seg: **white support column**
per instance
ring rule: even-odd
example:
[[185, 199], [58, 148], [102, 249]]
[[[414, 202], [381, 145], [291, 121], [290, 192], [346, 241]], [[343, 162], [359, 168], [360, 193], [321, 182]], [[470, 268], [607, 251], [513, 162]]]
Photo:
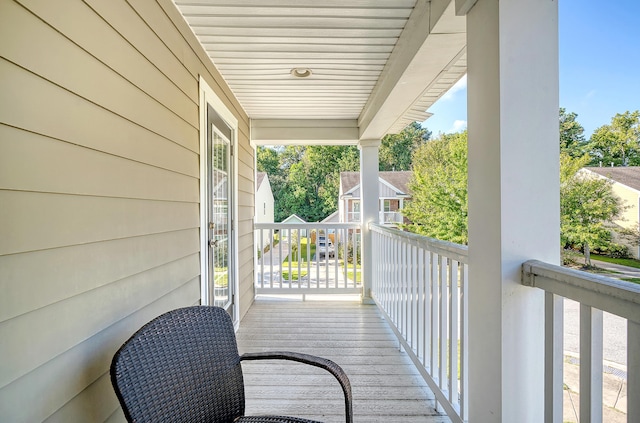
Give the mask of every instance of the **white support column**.
[[526, 259], [537, 259], [554, 264], [559, 263], [559, 227], [558, 20], [557, 1], [523, 0], [478, 0], [467, 14], [469, 176], [469, 378], [470, 422], [544, 422], [544, 292], [520, 285], [521, 265]]
[[371, 233], [368, 228], [368, 224], [372, 222], [377, 223], [379, 220], [379, 200], [378, 177], [379, 158], [378, 156], [380, 140], [360, 140], [358, 144], [360, 151], [360, 177], [361, 207], [360, 211], [362, 230], [362, 261], [361, 266], [363, 289], [362, 302], [366, 304], [372, 304], [371, 292], [373, 273], [373, 255]]

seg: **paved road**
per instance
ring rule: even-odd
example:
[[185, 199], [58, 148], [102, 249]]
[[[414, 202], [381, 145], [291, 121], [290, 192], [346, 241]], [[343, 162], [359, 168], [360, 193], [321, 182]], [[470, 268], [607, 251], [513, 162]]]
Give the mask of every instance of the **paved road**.
[[[608, 313], [604, 313], [603, 320], [603, 333], [604, 337], [603, 348], [603, 356], [605, 360], [619, 364], [626, 365], [627, 325], [626, 319]], [[564, 349], [569, 352], [578, 354], [579, 349], [579, 312], [580, 308], [579, 303], [565, 298], [564, 305]]]

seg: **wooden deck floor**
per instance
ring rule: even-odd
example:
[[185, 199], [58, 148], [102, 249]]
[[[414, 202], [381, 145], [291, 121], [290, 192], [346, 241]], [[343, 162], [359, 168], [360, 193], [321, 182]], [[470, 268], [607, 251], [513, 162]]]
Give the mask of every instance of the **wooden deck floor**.
[[[269, 300], [256, 302], [242, 321], [237, 335], [240, 352], [285, 350], [309, 353], [331, 359], [343, 367], [350, 379], [354, 398], [354, 422], [359, 423], [375, 423], [450, 422], [446, 416], [438, 415], [434, 409], [433, 395], [407, 356], [398, 350], [398, 342], [375, 306], [361, 305], [355, 302], [286, 302]], [[294, 363], [270, 362], [243, 362], [248, 414], [277, 414], [303, 417], [328, 422], [344, 422], [343, 396], [339, 386], [333, 377], [319, 369]]]

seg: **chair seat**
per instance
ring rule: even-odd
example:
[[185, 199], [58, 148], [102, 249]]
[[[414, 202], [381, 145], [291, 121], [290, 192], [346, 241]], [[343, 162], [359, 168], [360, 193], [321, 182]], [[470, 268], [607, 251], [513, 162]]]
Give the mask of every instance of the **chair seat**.
[[235, 420], [234, 423], [322, 423], [317, 421], [298, 418], [293, 417], [277, 416], [243, 416], [245, 417], [240, 417]]

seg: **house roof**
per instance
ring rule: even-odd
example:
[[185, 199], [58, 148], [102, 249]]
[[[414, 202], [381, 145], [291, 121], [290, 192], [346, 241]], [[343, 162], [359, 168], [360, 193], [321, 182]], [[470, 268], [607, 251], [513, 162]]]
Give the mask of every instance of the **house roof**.
[[263, 181], [267, 175], [265, 172], [257, 172], [256, 175], [256, 184], [255, 182], [256, 191], [259, 189]]
[[631, 166], [627, 167], [587, 167], [586, 169], [599, 175], [605, 177], [634, 189], [640, 191], [640, 166]]
[[331, 214], [321, 221], [321, 223], [330, 223], [339, 222], [339, 211], [337, 210]]
[[456, 1], [440, 2], [436, 8], [434, 2], [414, 0], [263, 0], [257, 1], [174, 0], [177, 9], [236, 97], [252, 122], [252, 140], [258, 145], [282, 143], [355, 142], [359, 139], [379, 139], [387, 133], [397, 133], [412, 121], [422, 121], [431, 115], [425, 111], [466, 73], [466, 18], [456, 14]]
[[280, 222], [283, 223], [307, 223], [305, 220], [296, 214], [295, 213]]
[[[411, 171], [379, 171], [379, 179], [385, 182], [396, 189], [398, 193], [405, 194], [409, 194], [408, 186], [412, 173]], [[360, 172], [340, 172], [340, 181], [342, 189], [342, 193], [350, 192], [360, 185]]]

